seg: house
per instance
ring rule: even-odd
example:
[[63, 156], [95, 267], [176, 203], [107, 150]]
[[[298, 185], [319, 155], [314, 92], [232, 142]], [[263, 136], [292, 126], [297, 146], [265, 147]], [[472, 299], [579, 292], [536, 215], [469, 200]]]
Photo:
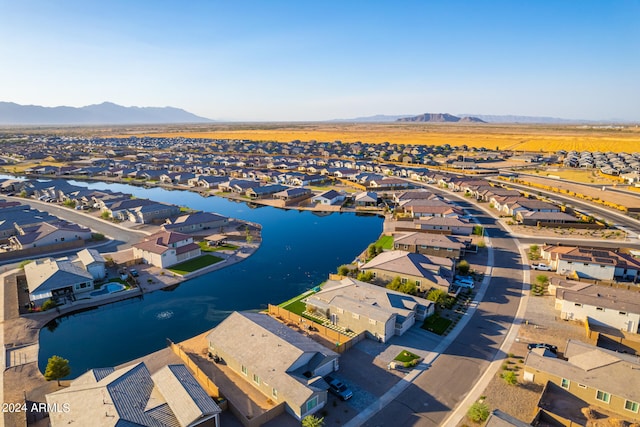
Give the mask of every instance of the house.
[[180, 214], [180, 208], [175, 205], [164, 203], [155, 203], [147, 204], [132, 208], [127, 212], [128, 220], [135, 223], [150, 224], [148, 223], [159, 222], [168, 218]]
[[196, 213], [186, 214], [178, 217], [173, 220], [168, 219], [167, 222], [161, 227], [167, 231], [173, 231], [183, 233], [197, 232], [203, 230], [215, 229], [219, 230], [222, 229], [229, 224], [229, 218], [224, 216], [209, 212], [198, 212]]
[[104, 279], [106, 276], [106, 270], [105, 265], [106, 261], [98, 251], [94, 249], [86, 249], [86, 248], [78, 252], [78, 258], [86, 270], [92, 275], [93, 279], [98, 280]]
[[385, 342], [395, 335], [401, 335], [414, 325], [416, 321], [421, 321], [434, 313], [435, 307], [432, 301], [395, 291], [347, 277], [340, 280], [327, 280], [320, 291], [306, 298], [306, 311], [317, 317], [326, 318], [329, 322], [337, 327], [357, 333], [365, 332], [368, 337]]
[[92, 369], [71, 382], [70, 386], [46, 395], [46, 401], [49, 407], [61, 409], [49, 411], [49, 419], [51, 427], [58, 427], [71, 425], [105, 427], [128, 426], [163, 427], [219, 427], [221, 410], [189, 371], [185, 365], [181, 364], [166, 365], [151, 375], [146, 365], [142, 362], [118, 369], [111, 368]]
[[398, 250], [382, 252], [370, 261], [359, 268], [363, 271], [372, 273], [375, 279], [387, 282], [394, 280], [398, 276], [403, 284], [409, 281], [415, 282], [418, 291], [427, 291], [431, 289], [440, 289], [448, 292], [453, 278], [455, 263], [452, 259], [435, 256], [426, 255]]
[[630, 290], [602, 286], [574, 281], [560, 280], [552, 280], [549, 290], [551, 294], [555, 296], [555, 309], [560, 311], [560, 317], [565, 320], [587, 321], [591, 324], [604, 326], [632, 333], [638, 333], [640, 325], [640, 293]]
[[302, 187], [295, 187], [293, 188], [287, 188], [274, 194], [274, 198], [288, 202], [292, 202], [301, 201], [308, 198], [313, 192], [308, 188]]
[[265, 314], [244, 312], [234, 312], [207, 334], [209, 352], [223, 359], [228, 367], [236, 373], [239, 381], [243, 381], [257, 389], [267, 397], [277, 403], [284, 403], [287, 411], [299, 420], [320, 410], [326, 405], [328, 384], [321, 378], [339, 369], [338, 359], [339, 355], [307, 337], [291, 329]]
[[542, 355], [530, 350], [525, 360], [523, 380], [543, 385], [550, 383], [554, 384], [580, 399], [588, 406], [599, 407], [618, 415], [622, 419], [635, 422], [640, 421], [640, 364], [637, 357], [631, 355], [608, 350], [575, 340], [569, 340], [563, 356], [568, 360]]
[[9, 238], [9, 242], [14, 250], [20, 250], [35, 247], [39, 247], [58, 244], [59, 243], [82, 240], [89, 240], [93, 237], [90, 229], [76, 224], [71, 224], [64, 221], [57, 221], [50, 223], [44, 222], [38, 225], [28, 227], [16, 226], [18, 234]]
[[160, 268], [166, 268], [171, 266], [197, 257], [201, 255], [201, 250], [199, 245], [195, 244], [192, 237], [184, 234], [172, 231], [162, 231], [146, 237], [142, 242], [133, 245], [133, 254], [135, 259], [142, 259], [146, 262]]
[[640, 261], [628, 255], [603, 249], [592, 249], [577, 247], [548, 245], [541, 248], [541, 256], [552, 268], [561, 274], [573, 274], [580, 277], [598, 280], [607, 280], [611, 281], [617, 278], [625, 280], [630, 280], [637, 281], [640, 275]]
[[472, 234], [474, 225], [467, 220], [461, 218], [451, 217], [437, 217], [426, 217], [414, 220], [413, 223], [416, 230], [418, 230], [429, 233], [450, 234], [468, 236]]
[[271, 197], [275, 194], [288, 189], [290, 187], [280, 184], [269, 184], [271, 185], [259, 186], [255, 186], [246, 190], [245, 194], [252, 199], [256, 199], [267, 198]]
[[311, 201], [318, 204], [324, 205], [328, 205], [341, 204], [345, 199], [345, 195], [341, 193], [334, 190], [330, 190], [313, 197]]
[[354, 202], [357, 207], [373, 207], [377, 206], [378, 197], [376, 192], [361, 192], [354, 195]]
[[394, 238], [394, 249], [434, 256], [458, 259], [463, 255], [466, 248], [471, 244], [471, 240], [460, 237], [456, 237], [448, 235], [428, 233], [412, 232], [400, 235]]
[[94, 277], [84, 267], [80, 262], [72, 262], [66, 259], [55, 260], [51, 258], [43, 258], [24, 265], [24, 270], [29, 290], [30, 301], [34, 304], [39, 306], [45, 301], [49, 299], [70, 298], [72, 301], [81, 295], [86, 294], [94, 290]]
[[565, 224], [580, 223], [581, 221], [577, 218], [564, 212], [551, 212], [529, 211], [518, 211], [515, 218], [516, 220], [524, 225], [535, 226], [541, 225], [542, 226], [553, 226], [559, 224]]

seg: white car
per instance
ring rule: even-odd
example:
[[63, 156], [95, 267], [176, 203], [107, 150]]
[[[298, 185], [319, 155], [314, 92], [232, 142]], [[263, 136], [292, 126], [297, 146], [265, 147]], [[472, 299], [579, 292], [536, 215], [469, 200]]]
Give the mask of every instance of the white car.
[[551, 271], [551, 267], [547, 265], [544, 263], [535, 263], [531, 265], [534, 270], [547, 271]]

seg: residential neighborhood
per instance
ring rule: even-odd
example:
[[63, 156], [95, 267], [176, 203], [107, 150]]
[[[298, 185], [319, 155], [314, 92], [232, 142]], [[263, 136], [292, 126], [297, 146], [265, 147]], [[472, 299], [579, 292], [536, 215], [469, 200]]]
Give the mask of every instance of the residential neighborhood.
[[[28, 377], [16, 367], [39, 362], [37, 352], [21, 363], [22, 346], [38, 348], [38, 339], [12, 330], [19, 347], [9, 352], [5, 384], [29, 380], [37, 384], [27, 395], [28, 401], [82, 406], [100, 397], [90, 411], [23, 415], [27, 426], [46, 419], [50, 424], [134, 422], [148, 426], [162, 414], [166, 425], [297, 425], [312, 416], [341, 425], [366, 425], [374, 419], [392, 417], [378, 402], [399, 399], [427, 399], [419, 394], [406, 395], [408, 384], [447, 402], [449, 414], [464, 420], [473, 398], [439, 396], [431, 381], [448, 376], [444, 363], [458, 366], [458, 381], [470, 389], [477, 383], [509, 394], [504, 372], [512, 372], [518, 387], [542, 387], [526, 414], [507, 408], [494, 410], [486, 425], [518, 425], [555, 419], [578, 423], [587, 418], [581, 411], [547, 404], [557, 393], [567, 393], [601, 415], [637, 422], [637, 398], [602, 381], [590, 385], [581, 358], [604, 360], [597, 368], [608, 367], [619, 353], [623, 364], [640, 350], [638, 305], [640, 264], [635, 219], [597, 210], [588, 202], [577, 204], [521, 184], [530, 177], [497, 173], [488, 164], [509, 161], [477, 150], [475, 158], [487, 158], [487, 165], [472, 167], [468, 157], [461, 174], [452, 149], [357, 143], [290, 143], [164, 138], [70, 138], [38, 137], [21, 148], [6, 146], [1, 154], [18, 164], [44, 162], [50, 157], [67, 166], [32, 166], [0, 180], [0, 260], [5, 267], [5, 298], [14, 298], [16, 318], [34, 330], [56, 328], [50, 322], [100, 306], [141, 303], [152, 292], [167, 299], [155, 319], [171, 319], [179, 309], [172, 306], [171, 291], [201, 277], [213, 290], [222, 285], [215, 274], [223, 268], [243, 280], [234, 265], [250, 258], [258, 262], [255, 273], [268, 277], [273, 266], [287, 262], [288, 244], [269, 266], [261, 264], [263, 238], [273, 239], [273, 230], [257, 222], [233, 217], [231, 206], [243, 206], [267, 216], [297, 210], [308, 226], [332, 215], [373, 216], [380, 220], [379, 235], [311, 283], [297, 286], [289, 301], [264, 300], [251, 310], [224, 310], [225, 300], [204, 310], [206, 319], [216, 319], [210, 330], [191, 333], [192, 338], [141, 353], [122, 366], [90, 366], [88, 372], [65, 379], [59, 388], [45, 381], [40, 373]], [[471, 373], [463, 362], [487, 343], [459, 342], [466, 348], [459, 357], [443, 350], [473, 327], [486, 332], [498, 326], [517, 334], [491, 333], [488, 341], [504, 346], [506, 371], [499, 373], [500, 359], [483, 359], [482, 370]], [[226, 212], [189, 207], [192, 195], [204, 204], [221, 198], [231, 204]], [[209, 296], [203, 293], [180, 308], [195, 313]], [[476, 314], [492, 303], [496, 322]], [[244, 282], [231, 290], [250, 293], [253, 285]], [[170, 194], [156, 200], [150, 196], [156, 188]], [[586, 399], [584, 390], [595, 390], [597, 397]], [[521, 324], [516, 316], [517, 309], [526, 311]]]

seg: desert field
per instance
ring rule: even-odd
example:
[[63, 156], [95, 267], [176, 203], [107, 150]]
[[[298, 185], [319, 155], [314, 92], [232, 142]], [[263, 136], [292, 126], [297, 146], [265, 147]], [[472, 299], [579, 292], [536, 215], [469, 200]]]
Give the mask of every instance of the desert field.
[[554, 152], [559, 150], [631, 152], [640, 152], [640, 127], [630, 126], [621, 129], [601, 128], [572, 125], [555, 126], [535, 125], [501, 125], [489, 124], [479, 125], [402, 123], [348, 124], [317, 123], [297, 124], [286, 123], [280, 124], [267, 123], [263, 124], [253, 124], [218, 124], [191, 126], [183, 128], [176, 126], [164, 128], [119, 130], [112, 129], [112, 136], [128, 137], [133, 136], [178, 137], [224, 139], [244, 139], [258, 141], [270, 141], [289, 142], [294, 140], [307, 141], [330, 141], [380, 143], [387, 142], [397, 144], [466, 146], [478, 148], [482, 147], [492, 150], [533, 151]]

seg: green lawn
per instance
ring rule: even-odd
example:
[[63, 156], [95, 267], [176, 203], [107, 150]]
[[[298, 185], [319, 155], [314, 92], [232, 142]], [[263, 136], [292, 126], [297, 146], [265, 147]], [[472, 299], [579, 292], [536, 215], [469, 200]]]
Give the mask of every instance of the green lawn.
[[380, 247], [383, 249], [392, 250], [393, 248], [394, 240], [393, 236], [388, 236], [384, 235], [379, 238], [379, 240], [374, 244], [378, 247]]
[[182, 275], [187, 274], [211, 265], [216, 263], [222, 261], [222, 258], [211, 255], [204, 255], [178, 264], [167, 269], [178, 274]]
[[283, 308], [296, 314], [301, 315], [306, 309], [306, 304], [302, 300], [310, 295], [311, 295], [315, 292], [306, 292], [298, 296], [293, 299], [286, 302], [280, 305]]
[[452, 322], [450, 319], [443, 318], [436, 314], [435, 314], [425, 319], [423, 324], [421, 328], [435, 333], [442, 336]]
[[200, 242], [197, 243], [200, 247], [202, 252], [214, 252], [224, 250], [234, 250], [238, 249], [238, 246], [230, 244], [226, 244], [218, 246], [210, 246], [209, 247], [208, 242], [204, 241]]
[[405, 350], [403, 350], [393, 360], [398, 361], [404, 363], [409, 363], [412, 361], [420, 358], [419, 356], [409, 351]]

